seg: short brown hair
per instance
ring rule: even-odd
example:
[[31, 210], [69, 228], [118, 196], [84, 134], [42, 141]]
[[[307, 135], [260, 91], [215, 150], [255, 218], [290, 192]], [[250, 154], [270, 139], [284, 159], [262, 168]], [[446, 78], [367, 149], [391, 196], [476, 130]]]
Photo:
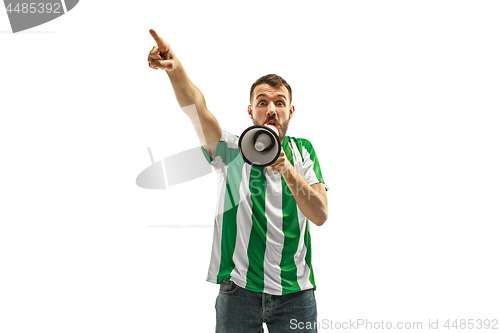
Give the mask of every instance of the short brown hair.
[[290, 104], [292, 100], [292, 90], [289, 84], [281, 77], [275, 74], [269, 74], [264, 76], [263, 76], [253, 83], [253, 84], [250, 91], [250, 104], [252, 104], [253, 93], [256, 86], [262, 84], [267, 84], [271, 86], [272, 87], [281, 86], [285, 86], [287, 89], [289, 94]]

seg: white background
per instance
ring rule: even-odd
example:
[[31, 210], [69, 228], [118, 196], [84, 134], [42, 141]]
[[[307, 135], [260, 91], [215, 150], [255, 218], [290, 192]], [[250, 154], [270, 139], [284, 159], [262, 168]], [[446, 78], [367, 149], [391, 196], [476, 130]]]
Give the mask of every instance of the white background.
[[[500, 319], [499, 284], [500, 161], [499, 152], [500, 4], [496, 1], [255, 1], [242, 4], [236, 1], [83, 1], [58, 20], [12, 35], [6, 11], [0, 10], [0, 143], [1, 147], [0, 182], [0, 332], [213, 332], [218, 286], [205, 281], [210, 258], [215, 197], [215, 174], [164, 190], [147, 190], [135, 186], [136, 176], [151, 163], [146, 147], [151, 147], [156, 160], [194, 147], [199, 143], [188, 119], [178, 107], [166, 73], [148, 68], [146, 56], [155, 44], [148, 31], [153, 27], [172, 47], [223, 128], [237, 135], [252, 124], [246, 112], [250, 85], [259, 77], [272, 72], [281, 75], [292, 85], [296, 110], [287, 135], [307, 138], [313, 143], [329, 186], [329, 219], [323, 227], [311, 226], [319, 320], [421, 321], [427, 328], [428, 320], [465, 319]], [[189, 229], [189, 224], [207, 225]]]

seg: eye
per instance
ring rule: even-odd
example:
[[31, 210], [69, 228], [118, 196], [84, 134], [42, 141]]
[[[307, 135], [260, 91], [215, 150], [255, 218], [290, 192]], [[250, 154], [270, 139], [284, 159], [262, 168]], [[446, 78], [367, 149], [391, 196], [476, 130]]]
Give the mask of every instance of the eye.
[[262, 99], [262, 101], [260, 101], [258, 105], [261, 106], [261, 105], [265, 105], [265, 103]]
[[277, 101], [277, 105], [282, 106], [284, 106], [284, 103], [281, 101], [279, 101], [278, 103]]

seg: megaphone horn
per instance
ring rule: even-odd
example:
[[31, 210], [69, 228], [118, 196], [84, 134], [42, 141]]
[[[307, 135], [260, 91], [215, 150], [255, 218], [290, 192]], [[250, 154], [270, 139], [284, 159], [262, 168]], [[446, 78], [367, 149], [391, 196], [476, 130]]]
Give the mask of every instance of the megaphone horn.
[[279, 132], [276, 126], [267, 124], [262, 125], [255, 125], [248, 128], [241, 134], [238, 144], [241, 155], [245, 162], [253, 166], [264, 167], [271, 165], [278, 159], [281, 151], [280, 141], [278, 136]]

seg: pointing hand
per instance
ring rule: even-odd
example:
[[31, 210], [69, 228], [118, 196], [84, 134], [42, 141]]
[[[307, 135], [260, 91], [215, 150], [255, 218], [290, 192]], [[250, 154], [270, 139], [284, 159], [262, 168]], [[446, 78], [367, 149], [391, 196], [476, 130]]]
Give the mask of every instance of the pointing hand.
[[168, 71], [173, 71], [179, 66], [179, 62], [172, 50], [169, 44], [164, 41], [152, 28], [150, 31], [151, 36], [155, 39], [157, 45], [153, 47], [148, 56], [148, 62], [150, 67], [156, 70], [160, 69]]

